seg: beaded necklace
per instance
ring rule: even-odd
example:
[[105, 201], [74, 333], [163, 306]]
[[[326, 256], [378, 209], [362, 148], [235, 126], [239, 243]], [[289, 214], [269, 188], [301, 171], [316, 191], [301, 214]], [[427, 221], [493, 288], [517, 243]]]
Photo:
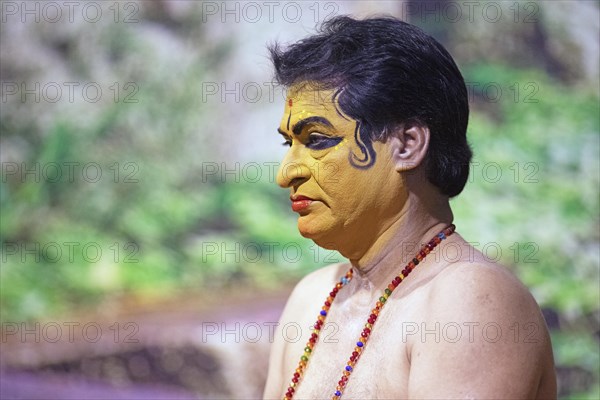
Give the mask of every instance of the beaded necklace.
[[[394, 290], [427, 255], [443, 240], [455, 232], [455, 225], [451, 224], [439, 233], [426, 244], [422, 247], [413, 260], [408, 263], [399, 275], [394, 278], [379, 298], [371, 312], [359, 339], [349, 359], [332, 397], [332, 400], [339, 400], [341, 397], [351, 374], [363, 351], [379, 314], [387, 300]], [[333, 288], [326, 300], [313, 327], [313, 332], [304, 350], [283, 400], [292, 400], [295, 392], [303, 376], [313, 349], [318, 340], [319, 334], [326, 318], [328, 312], [336, 296], [340, 289], [351, 281], [353, 272], [352, 267]]]

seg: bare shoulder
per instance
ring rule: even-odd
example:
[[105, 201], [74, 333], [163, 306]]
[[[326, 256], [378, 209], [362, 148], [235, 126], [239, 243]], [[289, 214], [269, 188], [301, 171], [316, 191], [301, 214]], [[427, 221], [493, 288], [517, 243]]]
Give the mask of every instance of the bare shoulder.
[[[305, 303], [305, 299], [314, 295], [323, 295], [325, 290], [329, 291], [340, 279], [345, 274], [349, 268], [349, 264], [345, 263], [336, 263], [320, 268], [308, 274], [299, 281], [293, 290], [288, 301], [294, 303], [298, 301]], [[319, 298], [319, 300], [323, 300], [324, 298]]]
[[302, 326], [308, 326], [312, 321], [315, 312], [319, 310], [327, 294], [345, 273], [347, 268], [349, 268], [347, 264], [339, 263], [320, 268], [308, 274], [298, 282], [290, 294], [280, 318], [280, 326], [289, 323], [299, 324]]
[[[294, 343], [287, 342], [283, 329], [290, 324], [299, 327], [308, 327], [314, 320], [315, 312], [319, 310], [326, 295], [345, 273], [350, 265], [341, 263], [320, 268], [308, 274], [297, 283], [289, 297], [283, 311], [276, 329], [274, 340], [270, 352], [270, 358], [266, 384], [264, 392], [264, 399], [280, 398], [284, 391], [286, 382], [284, 379], [290, 376], [293, 371], [293, 364], [286, 359], [293, 345], [301, 345], [306, 342], [306, 337]], [[297, 349], [292, 353], [296, 354], [301, 352]], [[302, 332], [309, 332], [303, 328]]]
[[340, 263], [320, 268], [308, 274], [299, 281], [292, 291], [287, 301], [279, 321], [279, 327], [284, 326], [289, 323], [298, 324], [301, 326], [309, 326], [313, 321], [315, 312], [319, 310], [324, 300], [331, 289], [345, 273], [349, 267], [348, 264]]
[[514, 344], [528, 345], [536, 357], [547, 358], [551, 354], [550, 339], [545, 322], [539, 306], [527, 287], [507, 268], [502, 265], [488, 261], [482, 257], [474, 261], [464, 261], [450, 264], [433, 280], [428, 296], [427, 313], [433, 320], [469, 324], [481, 330], [482, 337], [491, 341], [500, 340]]
[[436, 314], [441, 313], [467, 313], [474, 316], [491, 318], [499, 322], [507, 322], [506, 319], [540, 322], [541, 313], [538, 305], [529, 291], [512, 272], [503, 266], [480, 257], [472, 261], [461, 261], [449, 265], [433, 280], [429, 296], [429, 310]]
[[[424, 308], [424, 329], [431, 333], [414, 340], [411, 352], [412, 362], [410, 377], [411, 395], [418, 397], [436, 398], [444, 393], [449, 397], [490, 398], [556, 398], [556, 388], [552, 350], [546, 325], [539, 306], [529, 291], [510, 270], [503, 266], [489, 261], [477, 255], [473, 260], [463, 260], [445, 265], [430, 283]], [[510, 387], [505, 386], [506, 382], [513, 382]], [[454, 382], [450, 386], [441, 382]]]

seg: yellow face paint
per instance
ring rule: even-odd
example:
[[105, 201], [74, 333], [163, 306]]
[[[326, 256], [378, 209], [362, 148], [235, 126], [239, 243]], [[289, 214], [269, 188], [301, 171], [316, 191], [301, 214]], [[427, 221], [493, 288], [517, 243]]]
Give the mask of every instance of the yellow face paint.
[[343, 255], [345, 249], [359, 246], [364, 238], [376, 238], [398, 217], [406, 199], [406, 192], [401, 175], [395, 170], [390, 147], [385, 143], [373, 141], [371, 154], [365, 154], [365, 146], [357, 135], [358, 122], [342, 112], [334, 96], [335, 90], [314, 90], [309, 84], [290, 88], [285, 104], [284, 113], [278, 130], [290, 147], [278, 172], [277, 181], [280, 186], [291, 189], [292, 209], [299, 213], [298, 228], [302, 235], [313, 240], [322, 247], [339, 250]]

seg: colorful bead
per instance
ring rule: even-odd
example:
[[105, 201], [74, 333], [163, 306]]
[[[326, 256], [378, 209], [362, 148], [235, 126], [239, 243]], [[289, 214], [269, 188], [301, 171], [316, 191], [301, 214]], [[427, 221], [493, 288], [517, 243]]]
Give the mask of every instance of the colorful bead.
[[[379, 298], [367, 321], [354, 350], [349, 358], [339, 382], [333, 395], [333, 400], [339, 400], [354, 368], [355, 364], [358, 360], [370, 336], [374, 324], [380, 312], [387, 300], [394, 290], [426, 256], [444, 239], [455, 231], [455, 225], [451, 225], [439, 233], [420, 249], [414, 259], [407, 264], [399, 275], [395, 277], [387, 287]], [[314, 326], [314, 329], [301, 357], [292, 379], [283, 399], [286, 400], [292, 400], [296, 388], [300, 383], [314, 346], [317, 343], [320, 331], [326, 318], [328, 311], [339, 290], [351, 281], [353, 273], [352, 267], [340, 280], [334, 287], [327, 298]], [[290, 108], [293, 102], [289, 99]]]

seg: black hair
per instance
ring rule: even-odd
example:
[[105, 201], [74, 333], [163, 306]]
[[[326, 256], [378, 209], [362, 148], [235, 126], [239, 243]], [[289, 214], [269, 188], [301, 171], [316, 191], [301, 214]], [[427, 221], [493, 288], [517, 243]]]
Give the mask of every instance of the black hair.
[[462, 75], [451, 56], [440, 43], [417, 27], [391, 17], [380, 17], [357, 20], [347, 16], [338, 16], [324, 22], [315, 34], [293, 44], [284, 50], [276, 43], [269, 47], [277, 83], [288, 87], [305, 82], [318, 85], [318, 89], [335, 89], [340, 110], [359, 122], [355, 137], [363, 156], [349, 155], [351, 164], [360, 168], [368, 168], [375, 161], [372, 140], [385, 140], [401, 123], [412, 122], [427, 126], [430, 131], [430, 143], [425, 161], [428, 180], [444, 194], [453, 197], [462, 191], [467, 181], [472, 153], [466, 138], [469, 110], [467, 91]]

